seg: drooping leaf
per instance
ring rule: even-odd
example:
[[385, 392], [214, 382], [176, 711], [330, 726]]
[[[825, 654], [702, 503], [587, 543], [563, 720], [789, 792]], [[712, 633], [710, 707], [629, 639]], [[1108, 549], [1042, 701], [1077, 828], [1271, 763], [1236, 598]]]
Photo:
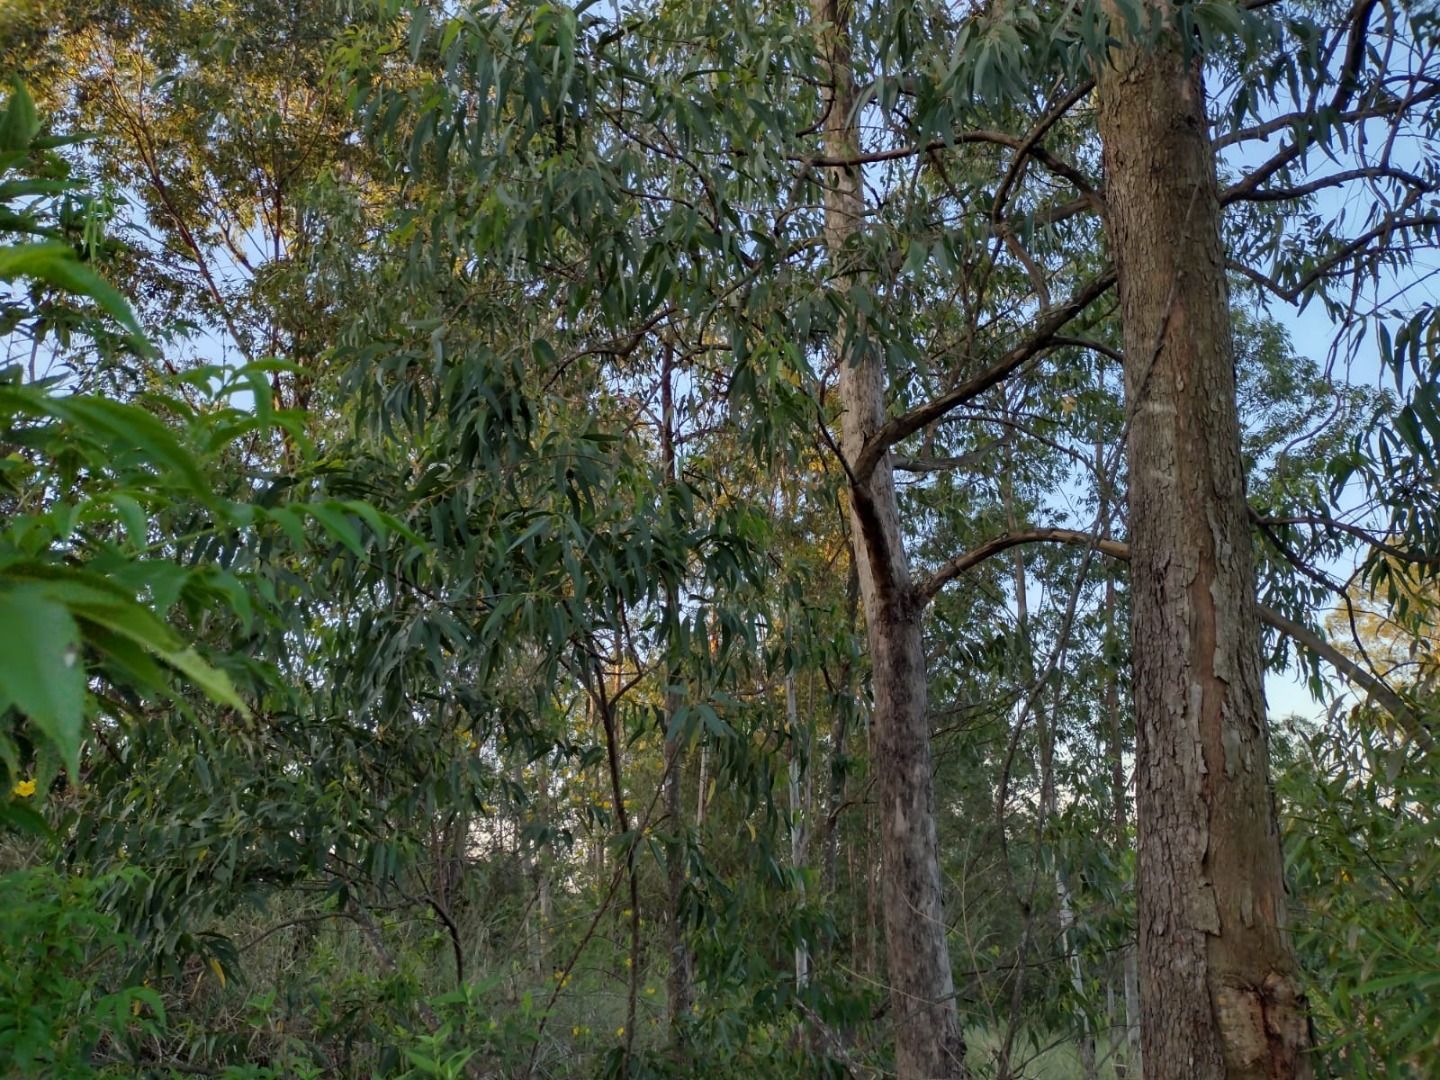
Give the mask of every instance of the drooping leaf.
[[0, 699], [14, 705], [55, 746], [72, 774], [77, 766], [84, 725], [85, 676], [79, 628], [67, 608], [36, 586], [21, 585], [0, 590]]

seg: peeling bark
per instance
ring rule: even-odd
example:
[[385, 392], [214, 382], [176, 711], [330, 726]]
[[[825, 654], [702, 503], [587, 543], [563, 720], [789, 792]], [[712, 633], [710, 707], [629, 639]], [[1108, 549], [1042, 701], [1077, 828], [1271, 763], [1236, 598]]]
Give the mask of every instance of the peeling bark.
[[[1280, 845], [1269, 782], [1255, 570], [1244, 492], [1228, 298], [1213, 151], [1208, 143], [1202, 81], [1171, 30], [1153, 44], [1123, 43], [1098, 78], [1097, 105], [1106, 180], [1106, 228], [1116, 260], [1124, 326], [1128, 443], [1137, 765], [1138, 887], [1142, 1041], [1146, 1077], [1292, 1078], [1310, 1076], [1306, 1011], [1286, 918]], [[1170, 20], [1168, 0], [1148, 0], [1147, 7]]]
[[[958, 1022], [943, 912], [926, 699], [927, 677], [921, 630], [922, 606], [912, 585], [901, 534], [898, 504], [888, 452], [850, 478], [851, 519], [862, 605], [866, 619], [874, 703], [872, 725], [883, 878], [880, 885], [899, 1080], [938, 1080], [965, 1076], [963, 1036]], [[846, 462], [860, 463], [886, 419], [884, 359], [866, 346], [863, 334], [837, 335], [840, 351], [841, 451]], [[845, 6], [838, 0], [812, 0], [812, 13], [819, 27], [829, 83], [823, 127], [824, 152], [832, 161], [849, 162], [858, 158], [859, 142], [854, 112], [857, 100]], [[825, 240], [838, 288], [862, 282], [861, 274], [846, 265], [864, 213], [860, 171], [855, 165], [826, 167]]]

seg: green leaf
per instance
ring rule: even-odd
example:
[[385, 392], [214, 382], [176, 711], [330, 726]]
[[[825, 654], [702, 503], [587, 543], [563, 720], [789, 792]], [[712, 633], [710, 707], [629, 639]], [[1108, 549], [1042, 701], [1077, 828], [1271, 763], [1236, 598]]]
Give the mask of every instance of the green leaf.
[[13, 704], [56, 746], [72, 775], [77, 767], [84, 720], [85, 673], [80, 651], [80, 633], [75, 621], [64, 605], [46, 596], [39, 587], [23, 586], [0, 591], [0, 698]]
[[144, 547], [148, 538], [147, 518], [138, 501], [129, 495], [118, 492], [110, 496], [110, 501], [124, 526], [130, 543], [137, 549]]
[[303, 507], [325, 530], [328, 534], [357, 556], [363, 557], [365, 553], [364, 545], [359, 531], [348, 518], [339, 503], [314, 503]]
[[43, 816], [31, 806], [24, 803], [13, 801], [0, 801], [0, 827], [28, 834], [39, 839], [47, 839], [53, 835]]
[[0, 118], [0, 151], [23, 151], [29, 148], [39, 130], [40, 126], [34, 103], [24, 85], [17, 78], [12, 81], [13, 90], [4, 113]]
[[235, 690], [228, 676], [203, 660], [192, 647], [183, 650], [161, 654], [163, 659], [178, 670], [215, 702], [228, 705], [244, 715], [248, 715], [248, 707]]
[[0, 249], [0, 280], [13, 280], [20, 277], [29, 277], [44, 281], [67, 292], [90, 297], [108, 314], [128, 330], [136, 348], [147, 353], [151, 350], [139, 324], [122, 294], [77, 258], [73, 248], [62, 242], [50, 241], [17, 245]]
[[35, 567], [28, 570], [38, 579], [34, 588], [48, 600], [65, 605], [73, 617], [129, 639], [184, 675], [214, 701], [230, 706], [248, 716], [248, 708], [236, 692], [225, 674], [211, 667], [192, 648], [184, 647], [172, 629], [148, 609], [103, 578], [80, 571], [48, 567]]
[[168, 427], [144, 410], [112, 401], [91, 397], [74, 396], [65, 398], [53, 398], [45, 403], [45, 408], [55, 415], [72, 423], [103, 432], [124, 447], [139, 450], [154, 464], [177, 475], [188, 488], [203, 496], [211, 494], [211, 488], [195, 457], [186, 450]]

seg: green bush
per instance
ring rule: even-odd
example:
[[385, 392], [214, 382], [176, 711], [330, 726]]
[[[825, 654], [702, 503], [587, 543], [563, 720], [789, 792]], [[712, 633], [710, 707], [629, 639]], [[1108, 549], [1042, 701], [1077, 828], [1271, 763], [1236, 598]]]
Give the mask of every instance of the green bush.
[[85, 1077], [95, 1075], [93, 1060], [97, 1047], [107, 1041], [118, 1043], [133, 1034], [155, 1031], [165, 1021], [160, 995], [145, 985], [135, 985], [122, 974], [126, 937], [118, 931], [115, 920], [98, 909], [97, 898], [107, 881], [67, 876], [50, 869], [29, 869], [0, 876], [0, 1028], [0, 1058], [3, 1077]]

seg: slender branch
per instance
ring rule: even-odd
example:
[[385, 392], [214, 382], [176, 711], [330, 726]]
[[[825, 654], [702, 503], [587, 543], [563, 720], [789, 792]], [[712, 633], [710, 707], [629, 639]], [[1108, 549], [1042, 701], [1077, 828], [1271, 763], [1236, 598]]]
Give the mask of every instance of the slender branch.
[[811, 167], [850, 168], [910, 158], [968, 144], [996, 145], [1017, 151], [1020, 157], [1032, 157], [1051, 171], [1067, 180], [1086, 196], [1094, 195], [1094, 187], [1088, 178], [1074, 166], [1041, 147], [1009, 133], [990, 130], [976, 130], [956, 133], [947, 138], [934, 139], [926, 143], [841, 156], [792, 154], [787, 159]]
[[[1257, 602], [1258, 617], [1265, 623], [1328, 662], [1338, 671], [1368, 694], [1395, 719], [1409, 737], [1427, 751], [1434, 748], [1434, 737], [1427, 724], [1404, 699], [1382, 679], [1355, 662], [1337, 648], [1303, 625]], [[1103, 539], [1085, 531], [1055, 528], [1029, 530], [1003, 535], [949, 561], [915, 590], [920, 604], [928, 603], [944, 584], [989, 558], [1019, 544], [1034, 542], [1053, 542], [1090, 547], [1123, 561], [1130, 561], [1129, 544]]]
[[1007, 376], [1050, 345], [1058, 331], [1108, 290], [1115, 281], [1114, 269], [1108, 269], [1083, 286], [1065, 303], [1056, 308], [1039, 323], [1035, 333], [984, 371], [929, 402], [889, 421], [868, 439], [851, 468], [857, 481], [863, 486], [881, 459], [892, 446], [937, 420], [1004, 380]]
[[1122, 542], [1097, 538], [1087, 531], [1059, 528], [1035, 528], [1002, 534], [946, 562], [933, 575], [916, 586], [917, 602], [923, 609], [944, 586], [957, 577], [992, 557], [1019, 545], [1038, 542], [1050, 542], [1079, 545], [1092, 545], [1103, 553], [1122, 560], [1129, 560], [1129, 546]]
[[987, 458], [991, 452], [1009, 441], [1008, 437], [989, 441], [975, 450], [956, 456], [933, 457], [896, 455], [891, 462], [893, 470], [916, 473], [928, 473], [945, 471], [961, 468], [970, 468]]
[[1259, 609], [1262, 620], [1300, 645], [1326, 660], [1343, 675], [1359, 686], [1378, 702], [1401, 726], [1412, 740], [1428, 751], [1434, 748], [1434, 738], [1428, 727], [1405, 700], [1380, 678], [1365, 669], [1307, 627], [1261, 605]]
[[[1265, 139], [1299, 123], [1313, 118], [1309, 111], [1298, 111], [1278, 116], [1250, 127], [1236, 130], [1217, 137], [1212, 144], [1217, 151], [1239, 143]], [[1402, 105], [1412, 107], [1440, 95], [1440, 84], [1429, 89], [1415, 93], [1407, 98], [1395, 98], [1382, 105], [1362, 107], [1339, 114], [1333, 118], [1337, 124], [1351, 125], [1368, 120], [1393, 116]]]
[[1264, 167], [1225, 190], [1220, 197], [1223, 206], [1238, 201], [1266, 202], [1293, 200], [1328, 188], [1363, 179], [1390, 179], [1402, 181], [1413, 189], [1429, 192], [1434, 191], [1434, 185], [1415, 174], [1392, 166], [1370, 166], [1357, 168], [1327, 175], [1294, 186], [1260, 189]]
[[[1094, 88], [1094, 79], [1083, 81], [1051, 108], [1017, 147], [1015, 156], [997, 192], [992, 209], [992, 221], [999, 223], [1003, 218], [1005, 203], [1012, 188], [1019, 178], [1024, 161], [1030, 156], [1036, 156], [1033, 152], [1041, 138], [1076, 104], [1087, 96]], [[1089, 195], [1093, 189], [1082, 187], [1081, 191]]]
[[1091, 339], [1056, 334], [1052, 337], [1051, 343], [1056, 346], [1072, 346], [1085, 349], [1102, 355], [1117, 363], [1124, 364], [1124, 355], [1120, 350]]
[[1373, 240], [1393, 232], [1412, 228], [1440, 226], [1440, 214], [1422, 214], [1411, 217], [1391, 218], [1362, 234], [1344, 245], [1288, 289], [1275, 279], [1236, 260], [1226, 259], [1227, 269], [1236, 271], [1288, 303], [1297, 303], [1304, 290], [1345, 261], [1358, 253]]
[[1433, 566], [1440, 565], [1440, 556], [1419, 554], [1391, 544], [1360, 527], [1319, 514], [1278, 517], [1268, 517], [1259, 515], [1251, 510], [1251, 521], [1260, 527], [1305, 525], [1335, 530], [1346, 534], [1398, 560], [1412, 564]]

